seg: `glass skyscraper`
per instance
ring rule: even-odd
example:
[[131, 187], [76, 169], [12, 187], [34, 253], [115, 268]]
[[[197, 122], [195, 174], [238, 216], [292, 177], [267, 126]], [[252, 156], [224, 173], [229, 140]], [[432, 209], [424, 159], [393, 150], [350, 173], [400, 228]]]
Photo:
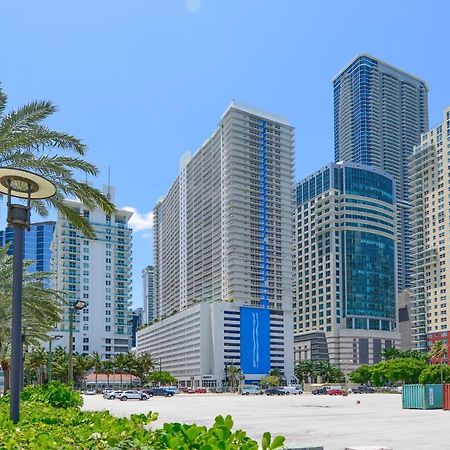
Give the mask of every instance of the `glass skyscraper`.
[[350, 161], [380, 168], [393, 176], [396, 184], [397, 210], [397, 223], [398, 287], [399, 291], [410, 287], [411, 269], [409, 217], [409, 185], [408, 164], [414, 148], [420, 141], [420, 134], [428, 129], [428, 108], [427, 104], [428, 88], [424, 81], [368, 55], [364, 54], [356, 57], [333, 80], [334, 94], [334, 115], [335, 161]]
[[[29, 268], [30, 271], [42, 271], [46, 272], [50, 271], [51, 247], [55, 225], [55, 221], [46, 221], [32, 224], [29, 230], [25, 232], [24, 258], [34, 262]], [[12, 255], [13, 254], [14, 246], [13, 229], [8, 227], [4, 230], [0, 231], [0, 246], [10, 245], [8, 253]]]
[[361, 364], [379, 362], [381, 349], [399, 345], [399, 336], [397, 329], [396, 296], [395, 225], [395, 184], [391, 176], [376, 168], [348, 162], [330, 164], [300, 182], [296, 189], [297, 211], [295, 275], [294, 322], [294, 343], [297, 360], [306, 359], [329, 359], [331, 363], [347, 371], [351, 370]]

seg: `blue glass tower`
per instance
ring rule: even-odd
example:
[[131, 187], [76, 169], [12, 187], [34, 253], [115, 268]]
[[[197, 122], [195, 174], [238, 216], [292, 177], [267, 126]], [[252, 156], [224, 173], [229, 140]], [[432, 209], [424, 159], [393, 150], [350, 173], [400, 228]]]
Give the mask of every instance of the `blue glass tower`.
[[397, 213], [397, 223], [398, 287], [399, 291], [410, 287], [411, 269], [409, 215], [409, 181], [408, 164], [414, 148], [420, 141], [420, 134], [428, 129], [428, 107], [427, 103], [428, 89], [424, 81], [403, 71], [366, 54], [362, 54], [353, 59], [333, 80], [334, 96], [334, 117], [335, 161], [348, 161], [378, 167], [394, 177], [396, 183]]
[[[296, 243], [297, 252], [295, 272], [294, 331], [296, 349], [304, 351], [306, 341], [310, 352], [306, 359], [329, 359], [334, 364], [346, 370], [353, 370], [358, 364], [378, 362], [382, 348], [394, 346], [398, 340], [396, 302], [395, 193], [395, 184], [392, 176], [376, 168], [347, 162], [330, 164], [299, 183], [296, 190], [297, 210]], [[305, 359], [305, 354], [296, 354], [297, 359]]]
[[[44, 221], [46, 222], [35, 223], [31, 225], [30, 230], [25, 232], [24, 259], [33, 261], [33, 264], [29, 268], [30, 271], [42, 271], [46, 272], [50, 271], [51, 246], [55, 225], [55, 221]], [[0, 246], [10, 245], [8, 253], [13, 254], [14, 247], [13, 230], [7, 227], [5, 230], [0, 231]]]

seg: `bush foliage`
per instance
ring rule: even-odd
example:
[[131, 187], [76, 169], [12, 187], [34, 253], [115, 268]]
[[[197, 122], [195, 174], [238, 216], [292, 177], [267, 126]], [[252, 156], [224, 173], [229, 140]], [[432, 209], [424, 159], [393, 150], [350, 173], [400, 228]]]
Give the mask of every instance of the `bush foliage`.
[[272, 440], [270, 433], [265, 433], [260, 447], [257, 442], [252, 439], [242, 430], [233, 430], [233, 422], [230, 416], [217, 416], [214, 425], [210, 428], [202, 426], [173, 423], [164, 424], [162, 429], [151, 430], [150, 426], [158, 417], [157, 413], [140, 414], [125, 418], [114, 417], [108, 411], [96, 412], [83, 412], [78, 408], [82, 403], [81, 396], [66, 385], [52, 382], [49, 386], [29, 387], [23, 391], [21, 421], [15, 425], [9, 420], [9, 407], [7, 397], [0, 400], [0, 450], [45, 449], [71, 450], [78, 449], [114, 450], [127, 449], [153, 450], [167, 449], [186, 450], [190, 449], [209, 450], [256, 450], [260, 448], [267, 450], [283, 449], [284, 438], [279, 436]]

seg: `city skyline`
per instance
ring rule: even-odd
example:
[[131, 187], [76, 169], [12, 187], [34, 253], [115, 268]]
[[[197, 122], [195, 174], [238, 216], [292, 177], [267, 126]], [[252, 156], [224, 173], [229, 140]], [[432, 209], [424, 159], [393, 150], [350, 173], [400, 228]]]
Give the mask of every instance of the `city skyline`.
[[[30, 42], [10, 23], [4, 23], [6, 40], [2, 85], [14, 106], [36, 98], [50, 98], [59, 106], [60, 111], [52, 121], [52, 125], [81, 136], [91, 149], [87, 156], [100, 166], [103, 175], [94, 183], [98, 186], [107, 181], [107, 167], [111, 166], [111, 181], [118, 189], [117, 207], [134, 207], [139, 214], [135, 214], [134, 307], [142, 305], [141, 269], [152, 262], [151, 248], [150, 211], [175, 176], [179, 155], [186, 150], [195, 152], [215, 125], [215, 119], [233, 98], [262, 109], [286, 116], [296, 129], [296, 181], [333, 160], [332, 79], [356, 54], [366, 52], [425, 80], [430, 88], [430, 127], [438, 123], [450, 97], [446, 76], [449, 63], [440, 58], [449, 36], [444, 14], [438, 16], [432, 29], [415, 32], [424, 23], [420, 9], [389, 4], [390, 16], [383, 13], [382, 7], [372, 12], [373, 21], [362, 20], [365, 13], [350, 1], [345, 9], [331, 3], [327, 9], [316, 5], [287, 2], [285, 9], [275, 4], [255, 9], [256, 2], [217, 4], [202, 2], [197, 10], [188, 9], [182, 0], [174, 4], [137, 2], [132, 12], [113, 2], [79, 3], [75, 5], [55, 5], [47, 0], [23, 10], [13, 2], [5, 5], [5, 15], [22, 16], [25, 25], [37, 19], [42, 24], [38, 40]], [[241, 42], [259, 42], [250, 59]], [[83, 34], [66, 32], [75, 25], [83, 27]], [[40, 46], [45, 46], [50, 57], [41, 55]], [[258, 23], [250, 35], [247, 23]], [[315, 22], [304, 17], [315, 18], [324, 26], [315, 27]], [[53, 19], [64, 13], [64, 23]], [[273, 64], [267, 64], [267, 54], [272, 55]], [[169, 132], [175, 124], [180, 133]], [[103, 21], [106, 10], [109, 20]], [[447, 4], [440, 2], [443, 11]]]

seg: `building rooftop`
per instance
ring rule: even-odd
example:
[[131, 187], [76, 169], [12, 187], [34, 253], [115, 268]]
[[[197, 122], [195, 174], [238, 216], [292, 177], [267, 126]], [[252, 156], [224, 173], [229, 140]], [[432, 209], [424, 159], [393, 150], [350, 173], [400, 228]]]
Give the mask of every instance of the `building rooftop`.
[[394, 66], [379, 59], [367, 53], [360, 53], [353, 58], [350, 62], [341, 69], [333, 79], [333, 82], [343, 73], [355, 62], [362, 57], [366, 57], [375, 61], [381, 65], [383, 65], [394, 71], [399, 73], [406, 77], [414, 80], [423, 84], [427, 91], [429, 90], [427, 83], [422, 79]]

